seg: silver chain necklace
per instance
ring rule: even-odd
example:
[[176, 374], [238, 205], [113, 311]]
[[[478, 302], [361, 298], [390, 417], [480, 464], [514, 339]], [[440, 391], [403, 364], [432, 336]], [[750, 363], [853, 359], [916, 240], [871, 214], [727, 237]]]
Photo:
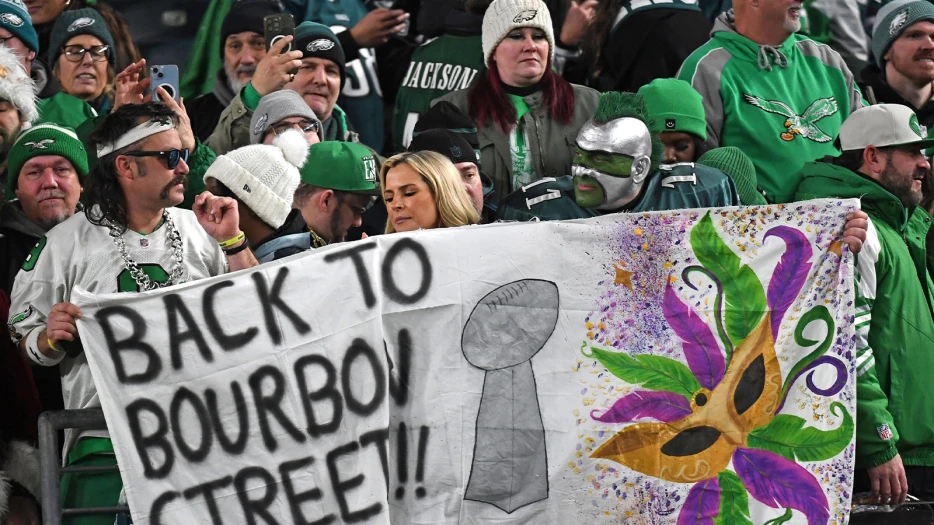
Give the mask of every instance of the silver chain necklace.
[[175, 263], [165, 283], [154, 282], [150, 278], [129, 255], [126, 246], [122, 233], [112, 222], [108, 223], [109, 232], [123, 260], [125, 268], [129, 271], [141, 291], [147, 291], [169, 286], [180, 283], [185, 273], [185, 267], [183, 257], [183, 245], [170, 214], [164, 209], [162, 218], [167, 229], [167, 235], [169, 242], [173, 249], [173, 258]]

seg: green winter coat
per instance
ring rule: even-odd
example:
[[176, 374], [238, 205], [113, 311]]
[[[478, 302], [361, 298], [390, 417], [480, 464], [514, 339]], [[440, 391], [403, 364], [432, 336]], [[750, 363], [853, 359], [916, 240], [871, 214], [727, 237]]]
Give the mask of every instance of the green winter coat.
[[801, 183], [795, 195], [796, 200], [833, 197], [838, 198], [860, 198], [862, 209], [872, 218], [866, 241], [856, 259], [857, 397], [856, 468], [867, 468], [881, 465], [899, 454], [905, 465], [933, 467], [934, 461], [934, 391], [931, 387], [934, 356], [934, 284], [926, 264], [925, 239], [932, 222], [931, 216], [919, 206], [907, 211], [899, 200], [872, 179], [829, 163], [815, 162], [804, 165]]
[[[540, 91], [523, 98], [530, 110], [522, 119], [529, 143], [536, 180], [546, 177], [561, 177], [570, 172], [578, 134], [581, 128], [595, 113], [600, 93], [590, 88], [572, 84], [575, 98], [575, 111], [571, 124], [562, 124], [549, 117], [542, 101], [543, 97]], [[497, 207], [513, 189], [512, 158], [509, 142], [509, 134], [504, 132], [493, 122], [478, 128], [482, 169], [492, 178], [497, 194], [496, 201]], [[469, 115], [467, 97], [468, 89], [462, 89], [448, 94], [433, 102], [447, 101], [458, 107], [464, 114]]]

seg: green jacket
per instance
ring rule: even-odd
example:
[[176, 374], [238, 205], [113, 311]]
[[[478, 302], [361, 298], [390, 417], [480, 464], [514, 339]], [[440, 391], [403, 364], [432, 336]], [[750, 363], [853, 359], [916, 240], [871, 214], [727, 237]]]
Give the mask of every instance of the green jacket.
[[[560, 177], [571, 172], [571, 163], [576, 146], [576, 138], [581, 128], [595, 113], [600, 93], [587, 87], [572, 84], [575, 97], [575, 112], [571, 124], [562, 124], [549, 117], [542, 102], [542, 93], [538, 92], [523, 98], [531, 110], [522, 119], [529, 142], [535, 174], [535, 180], [545, 177]], [[483, 128], [478, 127], [478, 133], [483, 171], [491, 177], [497, 193], [496, 200], [497, 206], [513, 191], [520, 188], [513, 188], [512, 159], [509, 143], [509, 134], [504, 132], [494, 123], [488, 123]], [[468, 116], [467, 88], [447, 94], [434, 102], [444, 100], [452, 103]]]
[[711, 40], [691, 54], [682, 66], [677, 78], [687, 81], [702, 95], [707, 123], [707, 147], [736, 146], [743, 150], [755, 164], [759, 185], [770, 202], [790, 202], [804, 163], [839, 153], [834, 144], [840, 126], [851, 113], [864, 105], [853, 76], [841, 57], [827, 45], [817, 43], [801, 35], [791, 35], [779, 46], [761, 46], [736, 32], [732, 10], [719, 16], [713, 28]]
[[881, 465], [900, 453], [904, 465], [934, 467], [934, 416], [930, 409], [934, 404], [934, 389], [930, 387], [934, 360], [934, 284], [926, 264], [925, 239], [932, 222], [931, 216], [919, 206], [907, 211], [899, 200], [872, 179], [833, 164], [815, 161], [804, 166], [801, 183], [795, 195], [796, 200], [833, 197], [840, 198], [860, 198], [862, 208], [871, 218], [866, 241], [856, 259], [856, 358], [857, 394], [856, 467], [865, 468]]
[[[242, 89], [233, 99], [230, 104], [223, 112], [214, 131], [204, 143], [218, 155], [222, 155], [230, 151], [250, 144], [249, 128], [253, 113], [259, 101], [260, 97], [250, 84]], [[359, 135], [350, 128], [345, 114], [339, 106], [335, 105], [329, 119], [322, 122], [324, 136], [324, 140], [337, 140], [360, 143]]]
[[98, 112], [91, 107], [87, 102], [64, 92], [60, 92], [50, 98], [39, 100], [36, 105], [40, 116], [38, 121], [32, 124], [47, 123], [53, 123], [60, 126], [65, 126], [77, 130], [88, 120], [98, 116]]

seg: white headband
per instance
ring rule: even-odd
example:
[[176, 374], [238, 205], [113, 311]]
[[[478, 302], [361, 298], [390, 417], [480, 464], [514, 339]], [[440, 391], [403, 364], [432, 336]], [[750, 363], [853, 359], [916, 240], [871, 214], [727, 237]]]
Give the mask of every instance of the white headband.
[[134, 127], [112, 144], [102, 144], [97, 147], [97, 155], [99, 159], [118, 150], [122, 149], [155, 134], [174, 129], [177, 127], [169, 117], [154, 117], [153, 119]]

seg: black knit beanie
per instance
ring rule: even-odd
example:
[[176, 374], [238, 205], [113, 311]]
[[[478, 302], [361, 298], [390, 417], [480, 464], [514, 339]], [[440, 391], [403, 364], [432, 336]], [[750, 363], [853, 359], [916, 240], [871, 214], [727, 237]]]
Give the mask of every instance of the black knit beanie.
[[223, 58], [226, 39], [230, 35], [248, 31], [264, 35], [264, 18], [269, 15], [281, 13], [279, 1], [273, 0], [242, 0], [234, 3], [222, 23], [221, 30], [221, 54]]

